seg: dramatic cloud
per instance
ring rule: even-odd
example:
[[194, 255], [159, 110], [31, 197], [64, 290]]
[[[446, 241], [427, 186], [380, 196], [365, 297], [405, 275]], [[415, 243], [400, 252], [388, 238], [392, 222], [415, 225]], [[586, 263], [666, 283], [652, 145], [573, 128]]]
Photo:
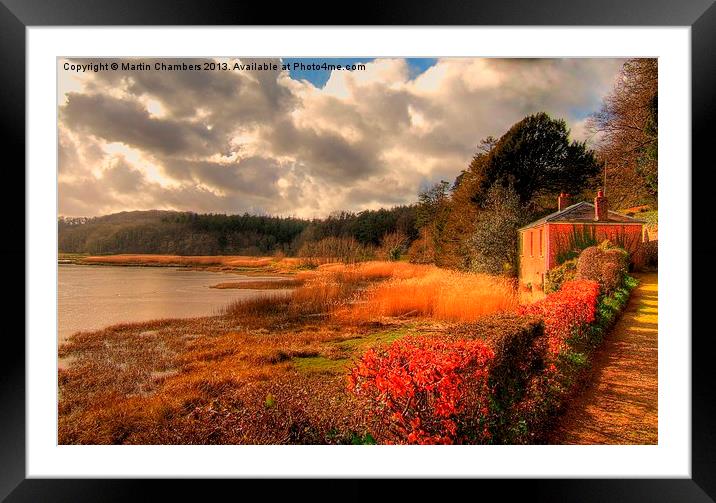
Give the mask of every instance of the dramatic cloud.
[[87, 95], [73, 93], [68, 96], [68, 102], [61, 110], [60, 121], [74, 131], [86, 133], [110, 142], [119, 142], [152, 153], [171, 156], [184, 155], [188, 156], [207, 155], [222, 150], [227, 139], [222, 141], [218, 132], [199, 122], [191, 122], [184, 120], [154, 118], [139, 102], [126, 99], [119, 99], [101, 94]]
[[[603, 96], [610, 91], [623, 59], [441, 59], [417, 73], [404, 59], [381, 59], [367, 63], [365, 70], [332, 72], [322, 89], [281, 70], [281, 60], [243, 60], [220, 58], [213, 60], [150, 59], [101, 61], [139, 65], [133, 70], [78, 73], [64, 70], [64, 63], [87, 64], [97, 60], [60, 60], [59, 131], [59, 183], [60, 215], [97, 215], [116, 211], [151, 208], [234, 213], [250, 212], [319, 217], [338, 210], [358, 210], [412, 203], [422, 187], [441, 179], [452, 180], [468, 164], [481, 138], [500, 135], [523, 116], [540, 111], [568, 120], [574, 139], [586, 139], [585, 118], [599, 107]], [[155, 71], [154, 64], [248, 64], [278, 65], [278, 70]]]

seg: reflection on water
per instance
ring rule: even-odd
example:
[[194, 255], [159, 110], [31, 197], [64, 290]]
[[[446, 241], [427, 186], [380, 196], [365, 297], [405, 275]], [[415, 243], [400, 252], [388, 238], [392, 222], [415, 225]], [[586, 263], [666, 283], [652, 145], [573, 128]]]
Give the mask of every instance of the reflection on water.
[[213, 289], [208, 287], [223, 281], [259, 280], [273, 278], [240, 275], [159, 267], [127, 267], [58, 265], [58, 338], [64, 340], [76, 331], [98, 329], [121, 322], [143, 321], [162, 318], [179, 318], [211, 315], [233, 300], [241, 298], [248, 298], [275, 292], [274, 290], [251, 290]]

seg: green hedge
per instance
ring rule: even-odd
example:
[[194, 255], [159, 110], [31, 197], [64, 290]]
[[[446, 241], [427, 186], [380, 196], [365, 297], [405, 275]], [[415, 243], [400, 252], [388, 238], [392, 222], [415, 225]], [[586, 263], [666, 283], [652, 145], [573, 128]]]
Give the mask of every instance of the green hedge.
[[578, 257], [564, 262], [560, 265], [549, 270], [545, 275], [545, 280], [544, 291], [548, 294], [559, 290], [564, 282], [574, 279], [576, 275]]
[[532, 317], [513, 314], [495, 314], [463, 326], [452, 335], [461, 338], [479, 338], [488, 343], [495, 353], [489, 372], [488, 382], [491, 389], [489, 426], [491, 443], [502, 444], [522, 444], [530, 442], [531, 433], [521, 407], [528, 393], [530, 381], [543, 372], [546, 360], [547, 342], [541, 320]]

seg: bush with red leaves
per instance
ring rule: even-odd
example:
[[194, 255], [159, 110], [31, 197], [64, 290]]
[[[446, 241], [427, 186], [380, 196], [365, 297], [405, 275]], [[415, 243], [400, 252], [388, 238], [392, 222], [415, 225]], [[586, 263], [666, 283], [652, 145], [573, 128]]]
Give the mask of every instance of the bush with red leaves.
[[[349, 373], [348, 390], [367, 402], [372, 431], [379, 443], [443, 444], [460, 443], [531, 443], [539, 440], [569, 389], [575, 370], [565, 366], [560, 358], [571, 350], [570, 346], [579, 336], [587, 333], [596, 316], [599, 283], [588, 280], [572, 280], [564, 283], [561, 289], [538, 302], [521, 308], [518, 317], [495, 317], [466, 327], [451, 336], [404, 338], [387, 347], [368, 350]], [[485, 331], [505, 333], [498, 337], [485, 336]]]
[[488, 379], [488, 365], [495, 355], [493, 351], [481, 340], [457, 340], [444, 337], [409, 337], [382, 348], [368, 350], [350, 372], [348, 387], [352, 393], [367, 398], [373, 417], [379, 422], [376, 433], [379, 440], [385, 443], [432, 444], [481, 443], [490, 435], [487, 423], [489, 390]]
[[596, 281], [586, 280], [573, 280], [564, 283], [561, 289], [549, 295], [540, 301], [521, 307], [520, 314], [536, 316], [543, 319], [548, 340], [549, 353], [555, 357], [565, 349], [568, 339], [573, 336], [579, 336], [586, 327], [595, 320], [599, 289], [599, 285]]

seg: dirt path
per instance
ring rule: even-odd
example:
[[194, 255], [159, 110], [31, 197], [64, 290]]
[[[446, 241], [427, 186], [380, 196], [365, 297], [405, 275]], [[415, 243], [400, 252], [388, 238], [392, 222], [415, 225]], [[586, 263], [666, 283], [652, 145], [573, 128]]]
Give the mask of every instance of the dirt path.
[[554, 444], [657, 444], [658, 435], [657, 406], [657, 344], [658, 282], [656, 273], [636, 275], [641, 282], [633, 292], [625, 311], [594, 356], [594, 362], [591, 373], [587, 380], [590, 384], [570, 405], [555, 431], [550, 442]]

